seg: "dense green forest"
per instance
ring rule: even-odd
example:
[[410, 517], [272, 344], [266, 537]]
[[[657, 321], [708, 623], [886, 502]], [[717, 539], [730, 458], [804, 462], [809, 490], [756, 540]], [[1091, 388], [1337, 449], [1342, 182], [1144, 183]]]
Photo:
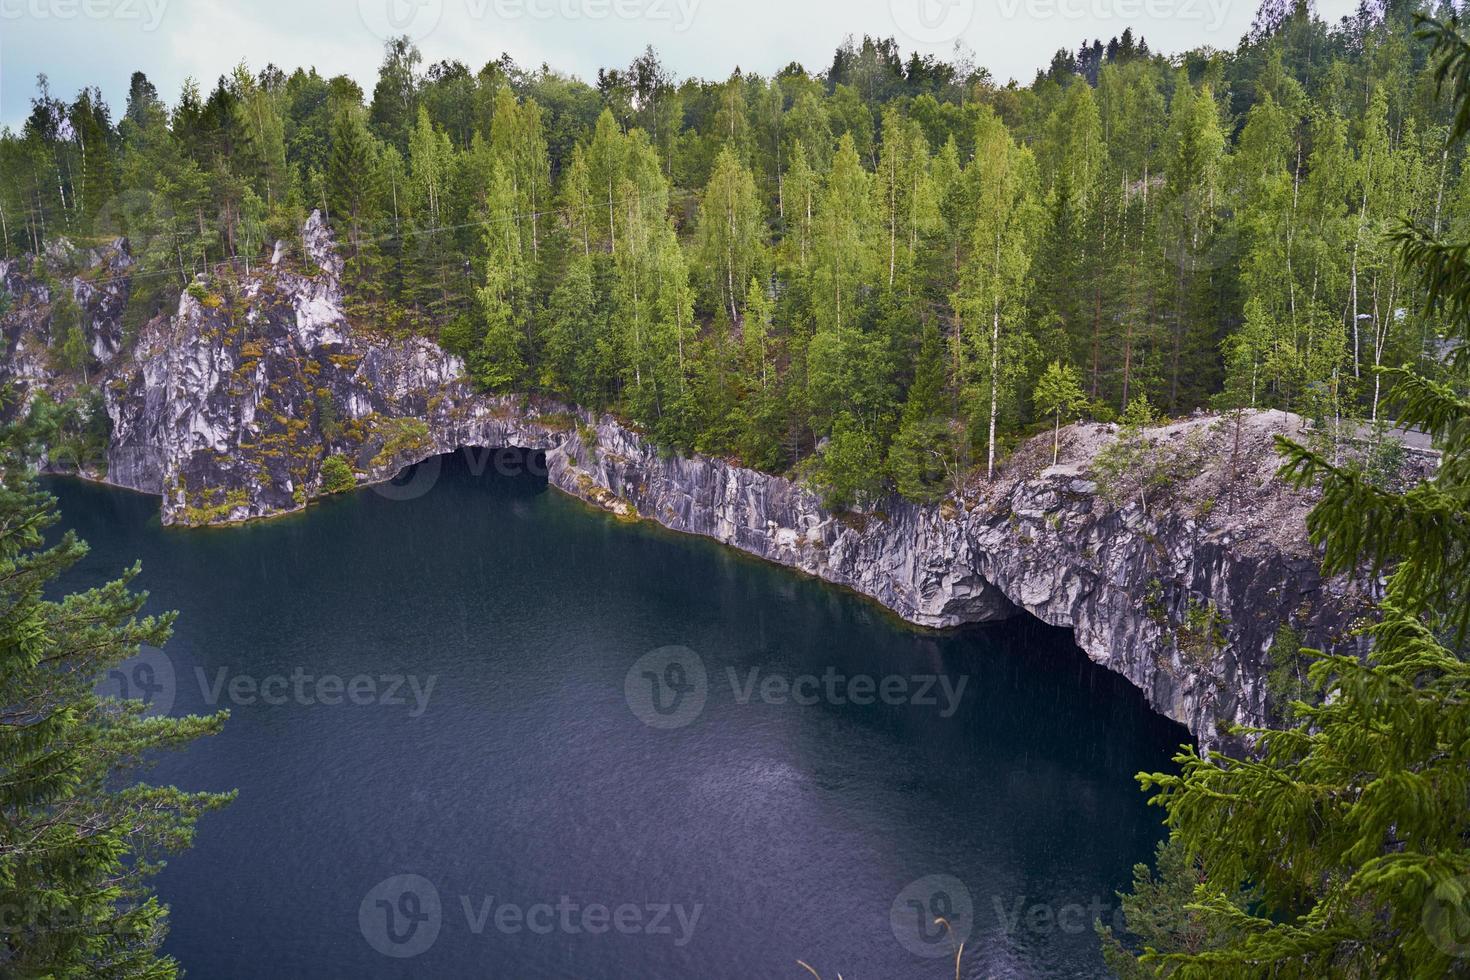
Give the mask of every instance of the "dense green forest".
[[[347, 254], [352, 314], [365, 329], [428, 333], [465, 356], [477, 381], [490, 389], [551, 392], [628, 415], [663, 440], [774, 469], [805, 468], [836, 502], [853, 503], [890, 485], [919, 500], [992, 463], [1011, 441], [1080, 413], [1137, 420], [1202, 405], [1287, 407], [1317, 418], [1394, 419], [1430, 433], [1444, 454], [1432, 478], [1399, 493], [1319, 448], [1282, 442], [1287, 479], [1322, 489], [1308, 526], [1329, 573], [1385, 573], [1367, 656], [1316, 656], [1281, 728], [1244, 732], [1250, 757], [1179, 755], [1180, 771], [1145, 775], [1171, 836], [1123, 899], [1128, 935], [1101, 930], [1108, 964], [1123, 977], [1445, 976], [1470, 974], [1464, 927], [1470, 919], [1470, 667], [1463, 656], [1470, 631], [1470, 404], [1463, 385], [1470, 362], [1470, 48], [1455, 22], [1413, 31], [1413, 7], [1367, 8], [1336, 26], [1270, 2], [1236, 51], [1157, 56], [1130, 35], [1057, 55], [1029, 87], [996, 84], [980, 69], [901, 55], [890, 41], [845, 45], [822, 76], [792, 66], [775, 77], [673, 82], [650, 53], [592, 85], [501, 59], [478, 71], [446, 63], [425, 69], [408, 43], [391, 44], [370, 98], [350, 79], [236, 69], [205, 98], [189, 85], [170, 110], [141, 73], [117, 122], [94, 90], [63, 103], [42, 86], [23, 132], [0, 136], [0, 225], [7, 257], [41, 250], [59, 235], [91, 243], [125, 232], [136, 255], [129, 328], [170, 309], [195, 275], [240, 276], [316, 207], [328, 213]], [[167, 632], [168, 620], [142, 620], [126, 579], [58, 603], [42, 601], [48, 582], [83, 553], [72, 537], [44, 549], [53, 506], [19, 475], [32, 448], [8, 434], [0, 451], [0, 640], [6, 701], [30, 712], [0, 756], [8, 771], [0, 891], [39, 924], [15, 944], [29, 973], [171, 975], [174, 964], [153, 960], [163, 923], [156, 902], [119, 870], [133, 836], [164, 850], [188, 841], [194, 817], [226, 799], [139, 788], [112, 799], [107, 778], [159, 744], [185, 744], [223, 719], [144, 720], [139, 705], [100, 701], [83, 679]], [[56, 365], [84, 380], [90, 365], [74, 312], [57, 310]], [[51, 817], [58, 799], [73, 812], [119, 816], [97, 848]]]
[[[229, 278], [264, 260], [274, 239], [293, 240], [311, 208], [327, 214], [348, 256], [350, 315], [366, 328], [427, 333], [464, 357], [487, 389], [547, 392], [624, 415], [670, 448], [702, 450], [773, 471], [803, 468], [838, 506], [861, 502], [893, 485], [912, 499], [932, 499], [973, 468], [988, 472], [1010, 443], [1076, 412], [1107, 420], [1141, 397], [1173, 415], [1201, 405], [1283, 407], [1314, 417], [1377, 419], [1383, 412], [1375, 365], [1409, 363], [1433, 372], [1438, 334], [1384, 236], [1405, 215], [1441, 232], [1470, 224], [1470, 169], [1447, 146], [1448, 111], [1430, 79], [1427, 45], [1412, 36], [1414, 4], [1370, 5], [1332, 26], [1303, 6], [1268, 0], [1237, 49], [1161, 56], [1131, 34], [1058, 53], [1030, 85], [997, 84], [982, 67], [902, 54], [893, 40], [847, 41], [820, 75], [793, 63], [770, 78], [737, 71], [724, 81], [670, 79], [653, 50], [589, 84], [545, 66], [528, 72], [505, 55], [476, 70], [455, 61], [429, 65], [406, 39], [389, 43], [371, 94], [350, 78], [240, 65], [206, 91], [190, 81], [169, 105], [141, 72], [117, 117], [94, 88], [63, 101], [41, 79], [28, 122], [0, 137], [0, 228], [7, 256], [40, 251], [58, 235], [85, 242], [126, 234], [136, 257], [128, 324], [173, 310], [179, 292], [201, 271]], [[75, 323], [57, 332], [58, 362], [85, 373], [88, 356]], [[1037, 390], [1048, 369], [1080, 385], [1080, 397]]]

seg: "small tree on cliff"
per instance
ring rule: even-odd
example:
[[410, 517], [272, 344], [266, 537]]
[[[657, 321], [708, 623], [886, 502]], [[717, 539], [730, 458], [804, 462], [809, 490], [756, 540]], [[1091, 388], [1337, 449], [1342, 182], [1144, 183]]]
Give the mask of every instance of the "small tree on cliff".
[[1053, 466], [1057, 464], [1059, 453], [1059, 431], [1063, 414], [1076, 412], [1086, 401], [1075, 369], [1058, 361], [1052, 361], [1041, 375], [1033, 392], [1033, 399], [1037, 412], [1041, 415], [1054, 414]]
[[57, 296], [52, 308], [52, 328], [56, 363], [62, 370], [79, 376], [86, 381], [89, 353], [83, 323], [83, 311], [76, 302], [69, 285], [63, 285], [56, 290]]
[[143, 701], [99, 697], [94, 682], [138, 651], [140, 644], [164, 644], [173, 616], [139, 617], [146, 596], [128, 590], [137, 565], [117, 581], [55, 601], [42, 597], [55, 579], [87, 553], [70, 531], [48, 548], [42, 534], [58, 519], [53, 499], [31, 485], [14, 434], [0, 433], [0, 907], [6, 918], [0, 941], [0, 972], [7, 976], [173, 977], [177, 964], [157, 953], [166, 930], [166, 912], [142, 881], [160, 866], [158, 856], [190, 844], [198, 815], [226, 804], [233, 794], [185, 793], [175, 788], [124, 784], [123, 779], [157, 749], [185, 746], [197, 737], [217, 731], [226, 717], [145, 717]]
[[[1166, 812], [1173, 846], [1182, 849], [1192, 884], [1185, 908], [1204, 940], [1188, 946], [1156, 933], [1135, 963], [1104, 929], [1107, 957], [1121, 971], [1188, 977], [1442, 976], [1470, 974], [1470, 807], [1470, 665], [1446, 643], [1464, 646], [1470, 614], [1470, 402], [1460, 392], [1470, 363], [1470, 247], [1406, 223], [1397, 234], [1404, 271], [1425, 291], [1428, 312], [1442, 315], [1458, 343], [1455, 367], [1461, 389], [1421, 378], [1406, 369], [1389, 371], [1400, 422], [1433, 434], [1445, 455], [1435, 477], [1401, 494], [1381, 489], [1361, 467], [1338, 465], [1324, 453], [1281, 439], [1285, 477], [1299, 485], [1322, 484], [1322, 498], [1307, 522], [1329, 574], [1394, 569], [1369, 633], [1375, 644], [1367, 657], [1319, 655], [1308, 673], [1320, 703], [1293, 702], [1294, 724], [1286, 729], [1239, 729], [1258, 749], [1248, 758], [1201, 758], [1189, 747], [1176, 757], [1182, 772], [1139, 775]], [[1470, 132], [1470, 48], [1454, 21], [1427, 23], [1420, 35], [1434, 39], [1438, 82], [1453, 87], [1456, 141]], [[1242, 902], [1238, 890], [1253, 886], [1257, 900]], [[1146, 935], [1152, 908], [1137, 917]]]
[[869, 428], [845, 411], [834, 422], [832, 435], [815, 458], [811, 481], [822, 497], [824, 506], [839, 510], [865, 506], [877, 498], [882, 492], [883, 469], [881, 452]]
[[1121, 506], [1136, 493], [1143, 509], [1147, 511], [1147, 490], [1158, 482], [1163, 468], [1161, 451], [1148, 436], [1146, 429], [1159, 420], [1144, 394], [1138, 394], [1130, 401], [1122, 418], [1116, 439], [1098, 452], [1092, 464], [1102, 497], [1114, 506]]

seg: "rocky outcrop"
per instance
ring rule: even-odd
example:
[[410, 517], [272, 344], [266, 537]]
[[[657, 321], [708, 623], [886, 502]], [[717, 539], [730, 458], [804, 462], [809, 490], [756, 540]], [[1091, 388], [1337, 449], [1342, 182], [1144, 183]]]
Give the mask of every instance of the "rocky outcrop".
[[71, 388], [70, 384], [58, 382], [51, 351], [62, 339], [52, 335], [65, 327], [55, 314], [62, 292], [70, 294], [77, 322], [93, 361], [106, 367], [116, 356], [124, 344], [124, 313], [130, 292], [129, 272], [132, 262], [124, 238], [99, 248], [80, 251], [61, 238], [40, 258], [0, 259], [0, 355], [0, 381], [9, 381], [26, 388]]
[[1348, 626], [1364, 600], [1343, 581], [1323, 581], [1303, 528], [1310, 501], [1276, 481], [1269, 436], [1296, 419], [1258, 414], [1242, 420], [1239, 444], [1233, 424], [1218, 418], [1193, 419], [1151, 432], [1191, 473], [1147, 503], [1133, 498], [1117, 506], [1102, 497], [1087, 471], [1098, 447], [1116, 438], [1110, 426], [1083, 425], [1064, 430], [1062, 463], [1050, 466], [1050, 439], [1043, 437], [1016, 453], [1003, 476], [930, 508], [891, 499], [869, 513], [832, 515], [811, 492], [785, 479], [707, 459], [664, 458], [640, 436], [608, 418], [570, 432], [548, 452], [550, 479], [556, 486], [599, 505], [620, 507], [674, 529], [701, 534], [869, 595], [912, 623], [942, 627], [1002, 618], [1023, 610], [1052, 625], [1071, 628], [1087, 656], [1137, 684], [1154, 708], [1189, 727], [1206, 745], [1217, 741], [1224, 723], [1261, 724], [1269, 717], [1265, 681], [1273, 639], [1284, 624], [1317, 646], [1338, 647], [1349, 642]]
[[[801, 484], [713, 459], [669, 456], [627, 424], [542, 400], [489, 396], [473, 391], [458, 360], [423, 338], [382, 333], [344, 314], [340, 263], [325, 226], [315, 214], [304, 230], [299, 262], [278, 248], [272, 265], [253, 274], [196, 282], [184, 293], [174, 314], [144, 324], [135, 342], [123, 349], [118, 305], [115, 331], [104, 323], [122, 276], [93, 293], [73, 279], [72, 288], [87, 310], [111, 427], [106, 480], [162, 496], [163, 520], [172, 524], [217, 524], [270, 516], [302, 508], [322, 491], [324, 460], [339, 455], [365, 484], [386, 482], [408, 464], [466, 446], [544, 449], [551, 485], [600, 507], [713, 539], [863, 593], [917, 625], [945, 627], [1006, 617], [1022, 610], [1073, 632], [1086, 655], [1137, 684], [1153, 706], [1212, 744], [1226, 721], [1258, 725], [1267, 719], [1267, 653], [1282, 624], [1319, 646], [1341, 645], [1362, 600], [1343, 583], [1322, 580], [1303, 528], [1310, 499], [1276, 482], [1270, 435], [1300, 427], [1291, 416], [1252, 414], [1236, 423], [1202, 416], [1150, 432], [1148, 440], [1173, 462], [1166, 484], [1113, 500], [1099, 491], [1092, 461], [1116, 433], [1108, 426], [1080, 425], [1063, 430], [1061, 462], [1052, 465], [1049, 436], [1022, 447], [995, 482], [980, 481], [936, 506], [918, 506], [895, 499], [861, 513], [832, 513]], [[57, 383], [44, 358], [46, 295], [13, 264], [0, 266], [9, 293], [25, 299], [5, 317], [9, 361], [0, 372], [24, 388]], [[125, 269], [125, 248], [118, 242], [106, 262]]]

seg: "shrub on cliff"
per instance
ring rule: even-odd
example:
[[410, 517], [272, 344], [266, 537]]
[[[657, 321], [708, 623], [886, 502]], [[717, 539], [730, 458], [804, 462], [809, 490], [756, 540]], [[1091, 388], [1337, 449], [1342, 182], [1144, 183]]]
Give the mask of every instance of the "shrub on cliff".
[[380, 446], [371, 463], [376, 466], [385, 465], [402, 456], [419, 452], [427, 448], [431, 443], [428, 426], [423, 420], [409, 417], [380, 416], [373, 416], [373, 433]]
[[1159, 484], [1164, 467], [1162, 449], [1150, 440], [1145, 430], [1157, 422], [1157, 416], [1145, 397], [1139, 394], [1131, 400], [1123, 416], [1117, 438], [1098, 452], [1093, 462], [1093, 471], [1102, 497], [1117, 508], [1136, 496], [1146, 512], [1148, 491]]
[[821, 496], [825, 507], [836, 510], [846, 510], [872, 503], [882, 493], [884, 482], [882, 452], [871, 432], [847, 413], [842, 413], [834, 423], [832, 435], [811, 463], [809, 481]]
[[923, 504], [933, 504], [942, 499], [956, 483], [965, 463], [963, 434], [958, 424], [939, 416], [906, 423], [900, 427], [889, 450], [888, 467], [899, 493], [908, 500]]
[[47, 392], [39, 392], [32, 402], [23, 426], [25, 437], [29, 444], [28, 451], [34, 453], [44, 449], [52, 463], [75, 470], [105, 471], [111, 424], [101, 392], [86, 386], [71, 398], [59, 402]]
[[331, 494], [340, 493], [353, 489], [356, 485], [356, 478], [350, 465], [341, 455], [334, 455], [326, 458], [323, 462], [321, 469], [322, 486], [324, 491]]

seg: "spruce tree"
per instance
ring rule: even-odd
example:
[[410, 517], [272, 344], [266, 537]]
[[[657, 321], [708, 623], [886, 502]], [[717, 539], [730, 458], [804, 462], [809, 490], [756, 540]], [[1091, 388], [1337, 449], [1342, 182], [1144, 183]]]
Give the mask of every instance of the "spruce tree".
[[[1426, 379], [1405, 368], [1385, 371], [1399, 422], [1432, 434], [1443, 454], [1434, 476], [1401, 494], [1382, 489], [1365, 469], [1282, 438], [1283, 476], [1301, 486], [1320, 484], [1322, 497], [1308, 520], [1312, 540], [1323, 548], [1326, 573], [1388, 575], [1387, 586], [1365, 631], [1373, 645], [1366, 656], [1318, 654], [1308, 672], [1314, 697], [1292, 703], [1290, 727], [1234, 730], [1253, 747], [1247, 755], [1203, 758], [1190, 747], [1175, 758], [1182, 771], [1139, 776], [1165, 810], [1175, 862], [1192, 880], [1185, 906], [1196, 941], [1186, 944], [1147, 928], [1139, 965], [1148, 972], [1183, 977], [1421, 977], [1470, 974], [1464, 925], [1470, 918], [1470, 669], [1463, 656], [1470, 613], [1470, 404], [1464, 394], [1470, 361], [1470, 243], [1444, 240], [1431, 228], [1405, 222], [1396, 233], [1402, 272], [1424, 290], [1427, 311], [1440, 316], [1456, 342], [1452, 384]], [[1438, 81], [1453, 95], [1456, 141], [1470, 132], [1470, 49], [1453, 19], [1423, 28], [1436, 47]], [[1130, 909], [1130, 921], [1145, 924], [1160, 906]], [[1123, 963], [1116, 940], [1103, 931], [1111, 960]]]
[[56, 580], [86, 554], [86, 547], [69, 531], [48, 544], [45, 533], [59, 520], [54, 499], [37, 489], [24, 468], [16, 432], [0, 434], [0, 722], [0, 908], [6, 913], [5, 934], [0, 939], [0, 972], [7, 976], [104, 977], [174, 977], [178, 965], [158, 952], [166, 929], [166, 910], [146, 886], [146, 876], [159, 868], [162, 856], [190, 844], [198, 816], [227, 803], [233, 794], [183, 792], [175, 787], [126, 782], [157, 749], [182, 748], [200, 736], [218, 731], [226, 716], [146, 717], [144, 702], [98, 696], [94, 683], [138, 652], [140, 644], [160, 646], [167, 641], [174, 616], [141, 616], [146, 595], [129, 589], [138, 565], [108, 584], [53, 600], [44, 597]]

